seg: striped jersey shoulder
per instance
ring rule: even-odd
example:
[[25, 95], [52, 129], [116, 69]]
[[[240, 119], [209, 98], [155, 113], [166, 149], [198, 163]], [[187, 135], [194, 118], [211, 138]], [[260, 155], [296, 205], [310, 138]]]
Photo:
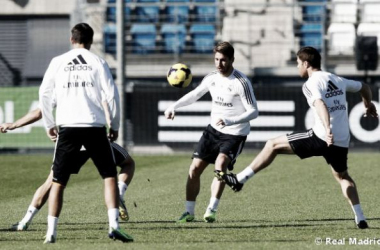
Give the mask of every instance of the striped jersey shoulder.
[[312, 93], [309, 88], [308, 88], [306, 83], [304, 83], [302, 89], [303, 92], [305, 96], [311, 97], [312, 95]]
[[213, 71], [206, 75], [203, 79], [209, 78], [214, 76], [219, 72], [216, 70], [214, 71]]
[[233, 74], [240, 83], [242, 85], [247, 101], [248, 104], [252, 104], [254, 103], [253, 92], [252, 88], [250, 88], [251, 83], [248, 80], [241, 72], [235, 70]]

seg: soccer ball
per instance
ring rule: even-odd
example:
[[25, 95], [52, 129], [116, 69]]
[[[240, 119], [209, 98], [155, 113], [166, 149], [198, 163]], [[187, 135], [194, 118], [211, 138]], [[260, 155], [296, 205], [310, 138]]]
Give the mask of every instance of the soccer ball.
[[172, 65], [167, 74], [167, 80], [171, 86], [179, 88], [184, 88], [188, 86], [191, 83], [192, 79], [192, 74], [190, 68], [186, 65], [181, 63], [177, 63], [177, 64]]

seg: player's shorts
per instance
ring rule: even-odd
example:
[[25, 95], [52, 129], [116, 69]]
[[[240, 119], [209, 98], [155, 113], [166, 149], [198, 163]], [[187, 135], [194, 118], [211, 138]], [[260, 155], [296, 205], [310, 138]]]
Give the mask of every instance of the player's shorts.
[[242, 152], [247, 136], [241, 136], [225, 134], [220, 132], [216, 130], [209, 124], [201, 137], [196, 149], [193, 154], [193, 158], [198, 158], [210, 163], [214, 164], [219, 154], [222, 153], [228, 156], [231, 161], [228, 167], [229, 170], [232, 170], [237, 157]]
[[[113, 152], [115, 158], [115, 162], [117, 166], [120, 166], [126, 159], [130, 157], [126, 149], [125, 149], [116, 143], [112, 142], [111, 143], [111, 148]], [[71, 174], [78, 174], [82, 166], [87, 162], [90, 157], [87, 151], [85, 150], [80, 150], [77, 157], [76, 156], [77, 160], [75, 163], [71, 168]]]
[[70, 178], [70, 175], [73, 171], [73, 167], [76, 166], [77, 157], [83, 144], [89, 156], [93, 161], [98, 170], [99, 174], [104, 178], [111, 177], [115, 177], [117, 173], [116, 168], [114, 155], [109, 141], [107, 136], [105, 127], [62, 127], [59, 131], [54, 157], [53, 170], [53, 181], [61, 184], [65, 186]]
[[297, 155], [302, 159], [307, 158], [314, 156], [323, 156], [328, 164], [330, 164], [336, 172], [343, 172], [347, 170], [347, 162], [348, 148], [340, 147], [333, 145], [328, 147], [326, 142], [315, 135], [312, 129], [305, 131], [300, 131], [291, 133], [287, 135], [288, 141], [294, 152]]

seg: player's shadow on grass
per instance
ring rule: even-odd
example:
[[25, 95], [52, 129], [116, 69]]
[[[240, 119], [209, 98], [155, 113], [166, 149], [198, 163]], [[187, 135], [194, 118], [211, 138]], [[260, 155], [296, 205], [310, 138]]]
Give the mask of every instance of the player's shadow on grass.
[[[326, 218], [324, 219], [308, 219], [300, 220], [296, 220], [294, 221], [303, 222], [320, 222], [327, 221], [325, 222], [332, 221], [351, 221], [354, 219], [350, 218]], [[367, 218], [368, 221], [380, 220], [380, 218]]]

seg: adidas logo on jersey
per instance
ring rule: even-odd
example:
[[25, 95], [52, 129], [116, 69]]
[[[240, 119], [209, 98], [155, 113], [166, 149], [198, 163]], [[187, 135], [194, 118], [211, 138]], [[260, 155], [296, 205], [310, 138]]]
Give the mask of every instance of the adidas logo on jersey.
[[93, 66], [87, 65], [87, 63], [82, 56], [83, 55], [79, 55], [70, 62], [67, 64], [69, 65], [64, 68], [65, 71], [91, 71]]
[[327, 93], [325, 95], [326, 98], [335, 97], [333, 96], [343, 95], [343, 91], [336, 86], [333, 82], [329, 80], [328, 84]]

